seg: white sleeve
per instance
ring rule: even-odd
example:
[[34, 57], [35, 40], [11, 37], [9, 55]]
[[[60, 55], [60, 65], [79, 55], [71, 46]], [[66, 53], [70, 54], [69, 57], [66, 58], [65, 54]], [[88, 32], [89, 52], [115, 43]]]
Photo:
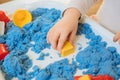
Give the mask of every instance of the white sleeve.
[[73, 7], [78, 9], [83, 16], [88, 10], [97, 0], [71, 0], [69, 4], [68, 3], [67, 8]]

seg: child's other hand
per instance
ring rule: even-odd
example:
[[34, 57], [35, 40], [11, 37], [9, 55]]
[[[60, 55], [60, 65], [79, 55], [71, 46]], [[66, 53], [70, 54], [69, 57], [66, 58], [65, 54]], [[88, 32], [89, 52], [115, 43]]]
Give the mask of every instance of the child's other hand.
[[120, 43], [120, 32], [118, 33], [114, 36], [114, 37], [113, 41], [116, 42], [118, 41], [119, 45]]
[[[47, 35], [47, 39], [48, 43], [49, 43], [53, 46], [51, 47], [59, 51], [60, 53], [63, 46], [65, 41], [67, 40], [72, 44], [73, 44], [73, 40], [74, 41], [77, 30], [78, 23], [78, 19], [80, 15], [79, 12], [71, 9], [67, 12], [66, 10], [63, 17], [63, 18], [54, 25], [49, 31]], [[73, 11], [72, 13], [70, 12]]]

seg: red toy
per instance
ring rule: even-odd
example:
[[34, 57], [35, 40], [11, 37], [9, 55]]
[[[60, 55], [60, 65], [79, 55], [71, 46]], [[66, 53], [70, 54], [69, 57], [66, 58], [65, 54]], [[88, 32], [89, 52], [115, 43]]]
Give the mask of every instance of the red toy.
[[78, 79], [82, 76], [74, 76], [74, 80], [80, 80]]
[[111, 76], [105, 75], [104, 76], [104, 80], [114, 80]]
[[7, 49], [5, 44], [0, 44], [0, 60], [3, 60], [4, 58], [9, 52]]
[[94, 76], [93, 75], [92, 80], [104, 80], [104, 77], [101, 75], [96, 75], [98, 76]]
[[0, 21], [1, 21], [5, 22], [5, 26], [10, 20], [6, 15], [5, 12], [0, 10]]
[[111, 76], [105, 75], [96, 75], [98, 76], [94, 76], [93, 75], [92, 80], [114, 80]]
[[[88, 75], [91, 79], [92, 80], [114, 80], [111, 76], [107, 75], [98, 75], [96, 76]], [[83, 77], [81, 76], [74, 76], [74, 80], [79, 80], [81, 78], [79, 77]]]

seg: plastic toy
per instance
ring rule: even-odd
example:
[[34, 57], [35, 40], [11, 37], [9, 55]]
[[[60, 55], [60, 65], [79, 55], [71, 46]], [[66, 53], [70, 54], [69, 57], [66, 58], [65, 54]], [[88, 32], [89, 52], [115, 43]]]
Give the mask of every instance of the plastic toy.
[[5, 44], [0, 44], [0, 60], [3, 60], [4, 58], [9, 52], [7, 49]]
[[93, 76], [89, 74], [88, 75], [80, 76], [74, 76], [74, 80], [114, 80], [111, 76], [107, 75], [101, 75]]
[[114, 80], [111, 76], [105, 75], [96, 75], [98, 76], [94, 76], [93, 75], [92, 80]]
[[80, 80], [78, 79], [82, 76], [74, 76], [74, 80]]
[[81, 77], [77, 80], [92, 80], [91, 76], [89, 75], [85, 75]]
[[112, 77], [108, 75], [104, 75], [104, 80], [114, 80]]
[[5, 12], [0, 10], [0, 21], [6, 22], [5, 23], [5, 27], [6, 25], [10, 20], [6, 15]]
[[5, 27], [5, 23], [2, 21], [0, 21], [0, 35], [4, 35]]
[[13, 23], [17, 26], [21, 28], [26, 24], [32, 21], [32, 16], [30, 12], [26, 10], [16, 10], [13, 15], [12, 17]]
[[61, 54], [62, 58], [63, 57], [67, 56], [73, 53], [74, 51], [74, 47], [67, 41], [66, 41], [63, 46]]

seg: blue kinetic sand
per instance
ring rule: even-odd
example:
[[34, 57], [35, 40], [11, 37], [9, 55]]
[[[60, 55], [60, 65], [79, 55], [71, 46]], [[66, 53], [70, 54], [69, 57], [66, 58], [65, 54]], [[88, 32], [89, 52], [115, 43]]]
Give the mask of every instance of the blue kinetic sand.
[[[120, 56], [117, 51], [116, 48], [112, 47], [107, 47], [107, 43], [103, 41], [101, 36], [95, 34], [90, 27], [90, 25], [86, 23], [82, 24], [79, 24], [77, 34], [78, 35], [84, 34], [86, 38], [90, 40], [87, 47], [81, 51], [82, 46], [80, 45], [78, 51], [79, 49], [79, 51], [75, 59], [76, 59], [76, 61], [72, 60], [73, 62], [71, 63], [70, 64], [68, 59], [63, 59], [50, 64], [45, 68], [42, 68], [42, 69], [37, 66], [34, 66], [32, 61], [28, 56], [27, 51], [28, 53], [28, 49], [30, 49], [39, 55], [37, 59], [38, 60], [42, 60], [42, 61], [46, 60], [44, 59], [45, 55], [46, 57], [50, 55], [42, 53], [42, 49], [43, 50], [46, 48], [50, 48], [50, 44], [47, 44], [46, 37], [47, 34], [50, 28], [60, 19], [61, 15], [61, 11], [55, 9], [39, 8], [38, 8], [30, 12], [32, 13], [33, 20], [31, 23], [27, 24], [21, 29], [16, 26], [12, 23], [12, 21], [7, 24], [7, 27], [4, 36], [0, 36], [0, 43], [2, 43], [6, 44], [9, 51], [10, 51], [9, 55], [7, 55], [3, 61], [0, 61], [0, 68], [5, 74], [5, 78], [6, 80], [10, 80], [14, 77], [16, 77], [20, 80], [33, 80], [31, 79], [40, 80], [73, 80], [73, 76], [74, 76], [77, 70], [77, 68], [81, 70], [86, 69], [86, 71], [82, 73], [85, 74], [90, 74], [94, 75], [103, 74], [101, 75], [107, 74], [111, 76], [117, 80], [120, 78], [120, 66], [119, 68], [120, 62]], [[29, 71], [30, 68], [32, 68], [32, 71]]]
[[17, 56], [19, 55], [14, 55], [14, 53], [10, 53], [12, 54], [7, 55], [3, 62], [2, 66], [2, 70], [6, 75], [5, 79], [8, 80], [12, 79], [13, 77], [17, 77], [21, 75], [26, 74], [26, 73], [31, 66], [32, 68], [32, 60], [30, 60], [28, 56], [24, 55], [21, 55]]
[[80, 31], [79, 30], [77, 34], [81, 34], [83, 33], [87, 39], [90, 39], [89, 44], [86, 48], [78, 53], [76, 57], [76, 61], [78, 62], [78, 67], [80, 70], [85, 69], [86, 69], [88, 70], [82, 73], [85, 74], [89, 74], [96, 75], [100, 74], [102, 75], [107, 74], [111, 76], [116, 80], [118, 80], [120, 77], [120, 72], [119, 74], [120, 68], [120, 67], [118, 67], [120, 64], [120, 54], [117, 53], [119, 52], [117, 52], [115, 47], [107, 47], [106, 48], [107, 44], [108, 43], [101, 41], [102, 39], [99, 35], [95, 35], [95, 34], [90, 27], [90, 25], [85, 23], [85, 24], [78, 25], [80, 26], [78, 27]]
[[38, 60], [44, 60], [44, 58], [49, 56], [49, 53], [44, 53], [42, 51], [37, 59]]
[[63, 59], [63, 60], [55, 62], [55, 63], [49, 65], [44, 69], [40, 70], [39, 74], [37, 75], [36, 80], [74, 80], [73, 77], [76, 71], [76, 64], [73, 63], [71, 64], [70, 65], [68, 59]]
[[44, 69], [40, 69], [38, 66], [34, 66], [33, 69], [33, 71], [29, 72], [19, 76], [17, 77], [21, 80], [29, 80], [33, 79], [38, 80], [74, 80], [73, 77], [76, 72], [77, 66], [76, 68], [76, 63], [72, 62], [71, 65], [68, 60], [69, 59], [62, 59], [64, 60], [57, 61], [53, 63], [52, 63], [45, 68]]
[[[29, 48], [35, 52], [36, 53], [40, 53], [43, 49], [47, 48], [51, 45], [47, 44], [46, 37], [46, 35], [49, 30], [56, 22], [60, 17], [61, 15], [61, 11], [55, 9], [39, 8], [31, 12], [33, 19], [33, 21], [31, 23], [27, 24], [21, 29], [16, 26], [11, 22], [8, 23], [7, 26], [4, 36], [0, 36], [0, 43], [2, 43], [6, 44], [9, 51], [10, 52], [8, 56], [7, 55], [2, 63], [1, 61], [2, 70], [6, 75], [6, 79], [10, 80], [10, 78], [14, 77], [18, 77], [26, 73], [29, 68], [32, 67], [32, 62], [26, 54], [27, 53]], [[27, 65], [28, 67], [25, 66]]]

